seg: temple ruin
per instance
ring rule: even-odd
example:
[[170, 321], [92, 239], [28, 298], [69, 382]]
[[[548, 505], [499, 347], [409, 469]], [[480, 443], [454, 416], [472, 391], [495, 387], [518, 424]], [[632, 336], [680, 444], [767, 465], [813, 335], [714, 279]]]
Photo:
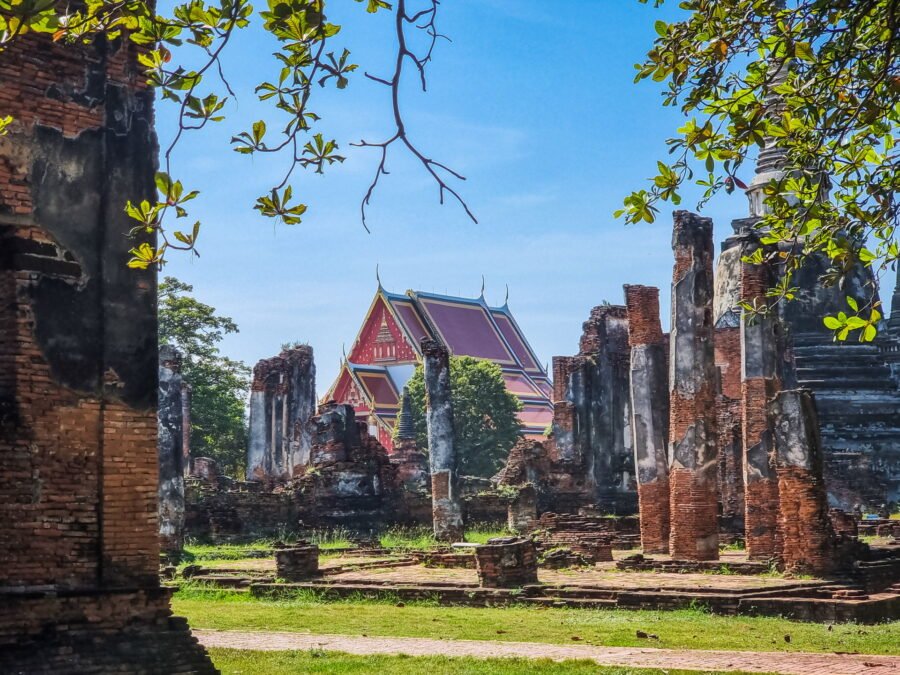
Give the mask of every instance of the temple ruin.
[[278, 356], [258, 362], [254, 368], [250, 399], [249, 442], [246, 471], [248, 480], [279, 479], [289, 478], [309, 463], [312, 443], [310, 421], [316, 410], [315, 369], [312, 346], [303, 345], [282, 351]]

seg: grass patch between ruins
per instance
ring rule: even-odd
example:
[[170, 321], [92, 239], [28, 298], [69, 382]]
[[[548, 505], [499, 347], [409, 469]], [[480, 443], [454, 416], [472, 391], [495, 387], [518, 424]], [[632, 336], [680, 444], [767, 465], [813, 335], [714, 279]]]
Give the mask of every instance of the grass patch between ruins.
[[328, 651], [263, 652], [228, 649], [209, 649], [210, 654], [215, 664], [224, 675], [294, 675], [299, 672], [320, 675], [346, 674], [367, 675], [374, 673], [389, 673], [393, 675], [419, 675], [423, 673], [434, 673], [442, 675], [659, 675], [692, 675], [700, 671], [641, 669], [627, 667], [601, 667], [591, 661], [575, 660], [556, 662], [546, 659], [520, 659], [504, 658], [484, 659], [440, 656], [420, 657], [385, 655], [360, 656]]
[[[538, 642], [610, 646], [751, 651], [790, 651], [900, 654], [900, 621], [875, 625], [801, 623], [773, 617], [716, 616], [701, 609], [663, 611], [607, 609], [580, 609], [515, 606], [499, 608], [475, 608], [456, 606], [440, 606], [435, 602], [404, 602], [384, 600], [327, 600], [313, 592], [289, 599], [269, 600], [227, 590], [207, 590], [187, 585], [173, 596], [174, 612], [187, 617], [193, 627], [226, 630], [293, 631], [306, 633]], [[657, 635], [658, 639], [637, 638], [637, 631]]]
[[[408, 527], [398, 526], [389, 529], [380, 535], [379, 540], [382, 547], [401, 551], [426, 550], [446, 545], [435, 540], [432, 528], [423, 526]], [[464, 541], [472, 543], [485, 543], [491, 538], [511, 536], [511, 532], [507, 529], [503, 523], [476, 523], [466, 528]]]

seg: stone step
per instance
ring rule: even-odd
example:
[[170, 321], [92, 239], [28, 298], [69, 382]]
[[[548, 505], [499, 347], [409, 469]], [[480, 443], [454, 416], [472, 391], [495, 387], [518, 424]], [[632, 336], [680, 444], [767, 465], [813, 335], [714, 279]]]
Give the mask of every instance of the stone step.
[[793, 346], [793, 351], [795, 355], [824, 354], [839, 355], [853, 357], [872, 354], [877, 355], [881, 354], [881, 349], [876, 345], [869, 343], [838, 343], [808, 344], [795, 342]]
[[814, 390], [831, 390], [847, 392], [856, 391], [864, 392], [869, 391], [896, 391], [896, 386], [892, 379], [879, 379], [860, 377], [842, 377], [823, 379], [798, 379], [800, 386]]
[[832, 378], [852, 378], [882, 380], [890, 380], [890, 376], [886, 368], [858, 364], [854, 361], [849, 361], [845, 364], [816, 365], [798, 362], [796, 370], [798, 380], [823, 380], [828, 381]]

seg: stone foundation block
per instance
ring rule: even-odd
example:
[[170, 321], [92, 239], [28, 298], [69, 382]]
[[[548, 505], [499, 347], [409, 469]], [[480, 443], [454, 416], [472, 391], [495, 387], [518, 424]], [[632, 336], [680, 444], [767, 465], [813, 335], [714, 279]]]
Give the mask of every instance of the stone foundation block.
[[311, 544], [304, 544], [295, 547], [276, 550], [275, 554], [277, 571], [277, 576], [290, 582], [297, 582], [309, 579], [319, 575], [318, 562], [319, 550], [317, 545]]
[[478, 546], [475, 550], [477, 571], [480, 585], [484, 587], [501, 588], [516, 588], [529, 584], [537, 583], [537, 555], [534, 543], [529, 539], [509, 537], [489, 540], [487, 544]]

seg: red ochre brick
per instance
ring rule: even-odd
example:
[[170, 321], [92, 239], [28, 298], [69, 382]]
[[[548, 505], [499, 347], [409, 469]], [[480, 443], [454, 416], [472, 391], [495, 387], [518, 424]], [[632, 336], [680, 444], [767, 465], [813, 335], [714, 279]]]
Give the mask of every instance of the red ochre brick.
[[670, 520], [670, 505], [669, 480], [659, 480], [652, 483], [642, 484], [638, 486], [641, 544], [644, 554], [664, 554], [669, 552]]
[[[101, 401], [96, 394], [78, 392], [58, 382], [36, 339], [31, 289], [53, 268], [55, 276], [73, 285], [82, 283], [80, 267], [33, 218], [31, 165], [36, 126], [51, 127], [71, 139], [106, 124], [104, 102], [83, 95], [89, 82], [134, 89], [144, 89], [131, 43], [107, 46], [108, 64], [97, 48], [54, 43], [44, 36], [29, 34], [12, 41], [0, 55], [0, 113], [14, 116], [8, 135], [0, 139], [0, 540], [3, 544], [0, 586], [14, 590], [0, 596], [0, 672], [56, 673], [71, 672], [184, 672], [213, 673], [214, 669], [183, 623], [170, 615], [169, 592], [159, 588], [156, 519], [156, 417], [153, 408], [136, 410], [112, 398]], [[40, 254], [10, 256], [7, 252], [25, 249], [28, 243], [46, 246]], [[85, 185], [85, 192], [100, 190], [95, 186]]]

